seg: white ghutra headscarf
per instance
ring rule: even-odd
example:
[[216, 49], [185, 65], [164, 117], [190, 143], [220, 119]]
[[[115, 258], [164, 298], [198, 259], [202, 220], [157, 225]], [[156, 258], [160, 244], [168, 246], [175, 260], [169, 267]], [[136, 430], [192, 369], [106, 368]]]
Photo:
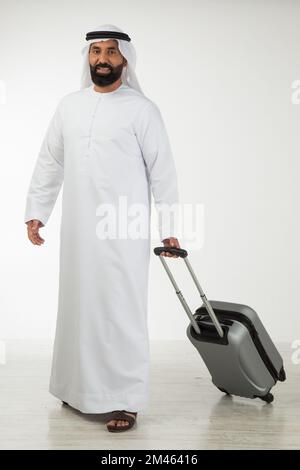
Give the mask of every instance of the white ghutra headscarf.
[[86, 44], [82, 50], [83, 60], [83, 65], [81, 79], [81, 89], [91, 86], [93, 84], [90, 73], [89, 56], [89, 48], [92, 43], [104, 40], [114, 39], [118, 41], [118, 46], [121, 53], [127, 60], [127, 65], [123, 67], [121, 78], [122, 82], [143, 94], [135, 73], [136, 59], [136, 52], [130, 37], [119, 28], [113, 25], [106, 24], [98, 27], [86, 34]]

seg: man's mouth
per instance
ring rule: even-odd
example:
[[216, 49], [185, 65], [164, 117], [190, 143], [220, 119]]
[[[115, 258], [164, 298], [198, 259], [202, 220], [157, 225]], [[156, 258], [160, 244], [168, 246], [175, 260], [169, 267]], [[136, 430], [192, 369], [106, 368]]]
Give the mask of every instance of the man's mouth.
[[100, 67], [96, 69], [97, 72], [104, 73], [109, 73], [111, 71], [110, 68], [104, 67]]

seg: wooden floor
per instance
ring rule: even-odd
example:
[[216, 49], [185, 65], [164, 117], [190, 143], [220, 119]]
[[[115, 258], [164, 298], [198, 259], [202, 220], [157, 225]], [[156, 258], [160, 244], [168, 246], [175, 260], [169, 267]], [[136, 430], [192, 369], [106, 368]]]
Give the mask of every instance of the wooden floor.
[[51, 343], [43, 343], [34, 341], [11, 341], [6, 343], [6, 363], [0, 365], [0, 449], [168, 449], [180, 450], [191, 449], [300, 449], [300, 365], [293, 365], [291, 359], [293, 350], [287, 344], [277, 345], [284, 358], [287, 375], [287, 381], [283, 383], [278, 382], [274, 390], [275, 401], [270, 406], [257, 399], [253, 400], [226, 397], [212, 385], [209, 374], [193, 345], [187, 340], [170, 342], [151, 342], [151, 370], [150, 405], [147, 412], [138, 415], [137, 426], [127, 432], [114, 434], [107, 432], [102, 416], [83, 414], [68, 407], [62, 406], [60, 401], [48, 393], [48, 388], [51, 360]]

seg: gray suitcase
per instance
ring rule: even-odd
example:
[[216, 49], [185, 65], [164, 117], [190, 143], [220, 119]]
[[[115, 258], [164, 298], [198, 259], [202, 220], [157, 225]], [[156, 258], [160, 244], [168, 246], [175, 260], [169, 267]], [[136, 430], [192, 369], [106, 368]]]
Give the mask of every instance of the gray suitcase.
[[[279, 353], [255, 311], [247, 305], [220, 301], [208, 301], [187, 258], [187, 251], [183, 249], [160, 247], [155, 247], [154, 252], [160, 259], [190, 320], [187, 330], [188, 337], [199, 353], [206, 365], [212, 377], [213, 384], [221, 391], [227, 394], [250, 398], [259, 398], [268, 403], [272, 402], [274, 398], [270, 391], [277, 381], [284, 381], [286, 377], [282, 358]], [[200, 294], [203, 303], [193, 314], [186, 302], [163, 256], [159, 256], [163, 251], [175, 254], [183, 258]]]

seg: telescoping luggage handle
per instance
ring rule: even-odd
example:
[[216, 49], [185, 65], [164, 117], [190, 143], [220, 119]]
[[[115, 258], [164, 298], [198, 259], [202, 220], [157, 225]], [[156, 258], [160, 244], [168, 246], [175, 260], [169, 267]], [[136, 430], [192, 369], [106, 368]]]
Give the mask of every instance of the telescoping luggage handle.
[[201, 334], [201, 330], [194, 317], [193, 314], [185, 300], [163, 256], [160, 256], [162, 252], [166, 252], [177, 255], [184, 259], [186, 265], [192, 277], [197, 288], [204, 303], [208, 313], [220, 337], [224, 336], [223, 330], [215, 314], [211, 305], [203, 291], [187, 257], [188, 254], [186, 250], [180, 248], [170, 247], [158, 247], [154, 248], [155, 255], [157, 255], [161, 261], [175, 289], [176, 293], [188, 316], [195, 330], [199, 334]]

